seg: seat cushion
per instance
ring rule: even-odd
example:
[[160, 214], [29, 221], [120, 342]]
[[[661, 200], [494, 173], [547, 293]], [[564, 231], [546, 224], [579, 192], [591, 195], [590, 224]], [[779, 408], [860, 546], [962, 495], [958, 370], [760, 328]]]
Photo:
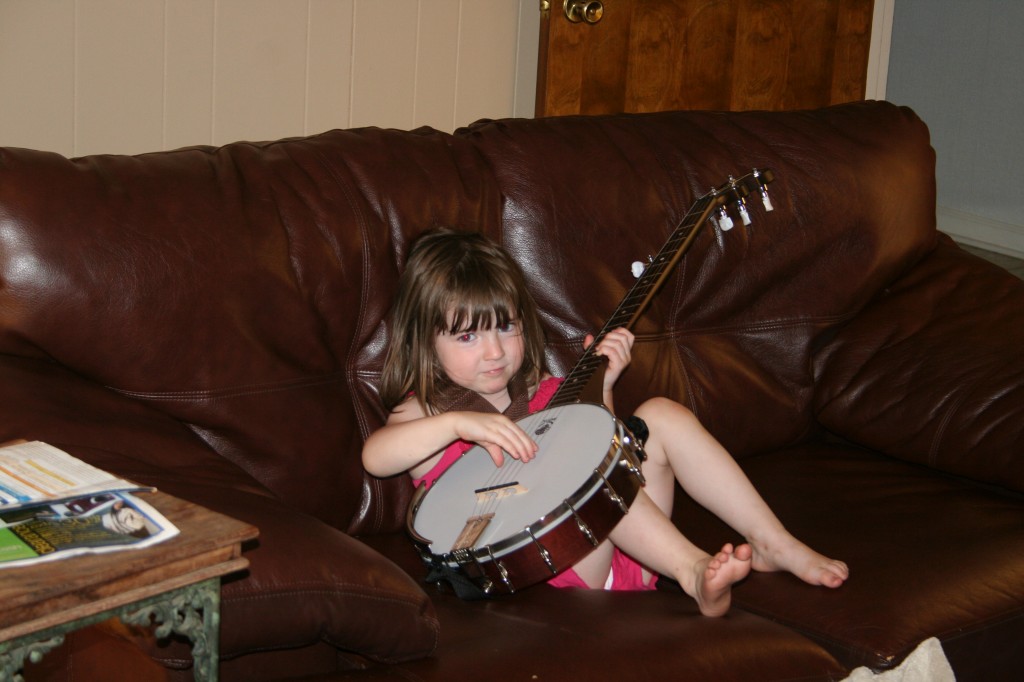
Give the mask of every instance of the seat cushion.
[[[629, 592], [554, 588], [544, 584], [490, 600], [463, 601], [450, 592], [427, 586], [442, 628], [436, 656], [400, 665], [408, 679], [452, 680], [457, 679], [582, 681], [623, 679], [634, 680], [823, 680], [844, 678], [846, 670], [823, 648], [802, 635], [753, 614], [737, 610], [722, 619], [701, 616], [693, 599], [675, 591]], [[409, 539], [399, 534], [368, 538], [368, 542], [422, 581], [425, 570]]]
[[[882, 669], [896, 665], [927, 637], [939, 636], [959, 677], [982, 664], [976, 653], [989, 650], [986, 642], [1020, 642], [1024, 636], [1024, 605], [1018, 597], [1024, 590], [1024, 496], [1004, 493], [847, 445], [819, 443], [756, 457], [742, 462], [749, 477], [789, 530], [815, 549], [849, 563], [852, 577], [838, 590], [809, 586], [789, 574], [756, 573], [734, 590], [734, 605], [797, 630], [822, 644], [844, 664]], [[678, 502], [674, 517], [689, 537], [706, 549], [739, 539], [737, 534], [685, 497]], [[993, 654], [1016, 659], [1010, 670], [1024, 667], [1024, 650], [1012, 645], [1009, 650], [993, 649]]]

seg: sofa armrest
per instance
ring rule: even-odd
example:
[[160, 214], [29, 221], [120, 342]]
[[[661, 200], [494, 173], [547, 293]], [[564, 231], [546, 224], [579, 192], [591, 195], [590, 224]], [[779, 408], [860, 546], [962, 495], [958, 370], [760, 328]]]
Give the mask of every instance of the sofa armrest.
[[885, 291], [830, 340], [814, 357], [816, 415], [821, 424], [837, 435], [907, 461], [1024, 492], [1024, 325], [1024, 281], [966, 252], [943, 235], [935, 251]]
[[219, 455], [183, 423], [157, 410], [108, 389], [58, 364], [47, 360], [0, 354], [0, 442], [19, 438], [45, 441], [111, 473], [148, 485], [155, 485], [154, 479], [189, 484], [199, 482], [244, 490], [263, 495], [271, 494], [242, 469]]
[[[221, 657], [227, 660], [261, 652], [291, 650], [323, 643], [337, 648], [339, 658], [348, 657], [356, 664], [364, 665], [366, 660], [388, 663], [419, 659], [432, 654], [439, 641], [439, 624], [432, 601], [417, 581], [389, 559], [360, 540], [280, 502], [236, 490], [226, 490], [208, 486], [192, 486], [185, 490], [167, 484], [163, 490], [259, 527], [259, 539], [243, 553], [250, 563], [246, 572], [225, 579], [221, 595]], [[186, 667], [190, 657], [187, 643], [177, 641], [168, 646], [143, 637], [139, 643], [148, 654], [170, 668]]]

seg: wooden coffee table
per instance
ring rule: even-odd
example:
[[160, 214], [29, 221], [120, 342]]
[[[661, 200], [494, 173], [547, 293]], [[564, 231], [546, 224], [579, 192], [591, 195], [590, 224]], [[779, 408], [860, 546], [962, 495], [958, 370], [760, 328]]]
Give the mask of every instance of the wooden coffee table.
[[155, 622], [157, 637], [165, 637], [173, 633], [185, 636], [192, 642], [195, 680], [214, 681], [218, 677], [220, 577], [247, 568], [248, 560], [241, 557], [241, 544], [258, 536], [257, 528], [175, 497], [158, 492], [140, 494], [181, 530], [179, 536], [149, 548], [56, 560], [18, 568], [0, 569], [0, 682], [20, 679], [20, 670], [26, 661], [37, 662], [44, 654], [63, 643], [65, 634], [116, 616], [126, 623], [147, 626]]

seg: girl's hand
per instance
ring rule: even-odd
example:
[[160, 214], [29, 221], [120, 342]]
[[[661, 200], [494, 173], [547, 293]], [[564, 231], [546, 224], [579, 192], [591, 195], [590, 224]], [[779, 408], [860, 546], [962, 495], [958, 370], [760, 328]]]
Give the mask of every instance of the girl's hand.
[[[621, 374], [629, 364], [631, 360], [631, 351], [634, 341], [634, 335], [628, 330], [624, 328], [618, 328], [608, 332], [595, 349], [595, 353], [608, 359], [608, 366], [605, 373], [603, 388], [606, 392], [610, 391]], [[584, 348], [590, 347], [594, 340], [594, 336], [588, 334], [584, 341]]]
[[539, 447], [516, 423], [504, 415], [474, 412], [452, 412], [455, 432], [460, 439], [478, 444], [486, 450], [498, 468], [504, 463], [504, 454], [508, 453], [513, 458], [525, 462], [532, 461]]

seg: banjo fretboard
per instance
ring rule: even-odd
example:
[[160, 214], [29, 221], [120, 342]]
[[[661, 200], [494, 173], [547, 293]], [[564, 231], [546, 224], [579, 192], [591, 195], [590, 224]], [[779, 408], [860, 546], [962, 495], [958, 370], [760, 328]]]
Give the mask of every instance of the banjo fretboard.
[[727, 182], [697, 199], [680, 222], [656, 256], [651, 258], [636, 281], [597, 334], [594, 341], [584, 352], [566, 376], [549, 403], [550, 408], [579, 402], [582, 393], [603, 363], [603, 358], [593, 351], [608, 332], [621, 327], [632, 330], [637, 321], [693, 242], [701, 227], [710, 216], [722, 230], [729, 230], [733, 224], [727, 208], [731, 206], [745, 224], [750, 224], [749, 212], [746, 207], [746, 198], [754, 191], [760, 196], [767, 211], [773, 210], [765, 188], [774, 178], [773, 171], [753, 169], [749, 174], [737, 180], [730, 176]]

